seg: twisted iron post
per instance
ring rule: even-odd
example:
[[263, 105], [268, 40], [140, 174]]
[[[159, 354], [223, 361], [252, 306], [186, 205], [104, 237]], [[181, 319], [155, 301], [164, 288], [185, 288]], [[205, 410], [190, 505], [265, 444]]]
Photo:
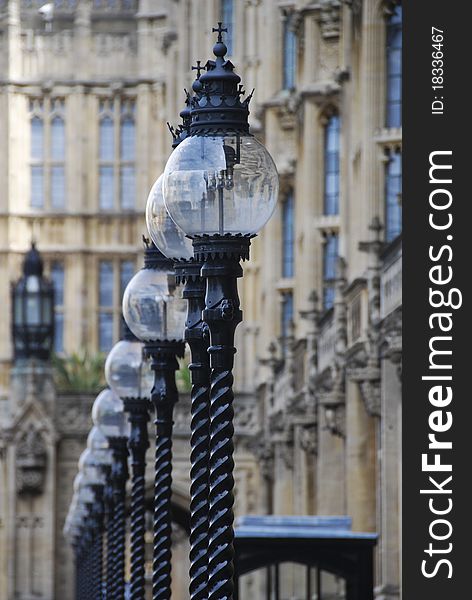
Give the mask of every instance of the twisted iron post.
[[145, 352], [151, 359], [151, 367], [155, 374], [154, 384], [151, 394], [151, 400], [155, 409], [156, 444], [155, 465], [154, 512], [153, 578], [152, 583], [152, 590], [153, 600], [169, 600], [171, 596], [171, 505], [173, 408], [178, 399], [178, 394], [175, 377], [175, 372], [179, 367], [177, 357], [184, 357], [184, 341], [158, 341], [145, 344]]
[[104, 506], [104, 484], [92, 485], [95, 497], [95, 501], [93, 507], [94, 525], [93, 536], [93, 581], [94, 593], [93, 597], [97, 600], [103, 600], [103, 560]]
[[131, 571], [130, 594], [131, 600], [144, 600], [145, 596], [145, 473], [145, 457], [149, 444], [147, 424], [149, 420], [149, 400], [142, 398], [124, 398], [124, 409], [129, 415], [131, 429], [128, 444], [132, 459], [131, 523]]
[[191, 600], [203, 600], [207, 599], [208, 535], [208, 524], [209, 506], [208, 502], [209, 482], [209, 434], [210, 420], [209, 409], [210, 387], [210, 369], [208, 349], [209, 341], [209, 331], [202, 319], [202, 312], [205, 307], [205, 282], [200, 276], [201, 264], [197, 262], [175, 263], [176, 277], [185, 284], [183, 296], [188, 301], [188, 308], [185, 332], [185, 338], [191, 350], [191, 362], [189, 366], [192, 380], [191, 399], [191, 433], [190, 542], [190, 582], [189, 591]]
[[235, 349], [234, 338], [236, 328], [242, 319], [236, 279], [242, 276], [240, 260], [249, 258], [250, 237], [214, 235], [194, 238], [195, 259], [203, 262], [201, 274], [207, 281], [205, 302], [207, 307], [203, 312], [203, 318], [210, 330], [210, 345], [209, 349], [211, 370], [210, 385], [210, 448], [208, 579], [207, 600], [232, 600], [234, 588], [234, 569], [233, 490], [234, 486], [233, 403], [233, 369]]
[[113, 454], [113, 460], [110, 478], [112, 487], [113, 501], [112, 539], [113, 555], [113, 578], [110, 590], [111, 594], [109, 597], [114, 600], [123, 600], [125, 587], [124, 575], [125, 563], [125, 547], [126, 525], [125, 502], [126, 495], [125, 490], [126, 482], [128, 478], [128, 473], [127, 458], [128, 454], [126, 437], [109, 438], [109, 444]]
[[102, 468], [105, 478], [105, 483], [103, 495], [104, 511], [104, 523], [105, 521], [104, 532], [106, 535], [106, 539], [104, 559], [105, 564], [104, 567], [104, 594], [105, 598], [110, 599], [109, 590], [111, 587], [113, 579], [113, 562], [114, 558], [112, 540], [113, 508], [113, 494], [111, 482], [111, 465], [104, 465]]

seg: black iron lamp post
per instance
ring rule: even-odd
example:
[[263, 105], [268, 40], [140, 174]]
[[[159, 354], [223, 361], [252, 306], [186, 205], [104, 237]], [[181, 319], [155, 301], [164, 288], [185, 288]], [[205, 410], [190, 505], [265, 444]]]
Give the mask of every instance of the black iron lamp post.
[[66, 538], [73, 548], [75, 560], [75, 596], [76, 600], [81, 600], [82, 596], [83, 576], [83, 563], [81, 553], [81, 532], [87, 513], [84, 505], [79, 500], [78, 494], [75, 490], [73, 497], [65, 523], [63, 531]]
[[[202, 312], [205, 307], [205, 281], [200, 277], [201, 263], [194, 260], [192, 242], [172, 220], [165, 206], [162, 190], [162, 175], [153, 186], [146, 205], [146, 220], [149, 233], [155, 244], [163, 254], [174, 261], [174, 267], [178, 283], [184, 284], [183, 296], [187, 301], [187, 317], [185, 327], [185, 339], [189, 345], [191, 353], [191, 362], [189, 366], [192, 381], [191, 402], [191, 423], [190, 552], [190, 584], [189, 591], [191, 600], [204, 600], [207, 596], [208, 503], [209, 469], [209, 389], [210, 371], [208, 350], [209, 340], [208, 329], [202, 319]], [[180, 113], [184, 123], [177, 130], [171, 129], [174, 137], [173, 147], [176, 148], [187, 136], [190, 123], [190, 111], [188, 107]], [[193, 86], [199, 88], [198, 78]]]
[[113, 508], [112, 517], [107, 526], [107, 554], [106, 561], [107, 565], [106, 592], [107, 598], [124, 598], [125, 583], [124, 578], [125, 556], [126, 516], [125, 508], [126, 496], [126, 482], [128, 478], [128, 470], [127, 459], [128, 455], [127, 442], [129, 435], [129, 423], [124, 412], [123, 402], [111, 389], [105, 389], [97, 396], [92, 409], [92, 418], [94, 423], [108, 440], [109, 446], [112, 452], [112, 462], [109, 480]]
[[52, 283], [43, 276], [43, 261], [33, 242], [31, 248], [26, 255], [23, 264], [23, 275], [12, 287], [12, 337], [14, 344], [15, 359], [28, 358], [33, 357], [46, 360], [50, 357], [54, 335], [54, 292]]
[[132, 600], [144, 600], [145, 587], [145, 456], [149, 444], [147, 426], [148, 421], [149, 397], [153, 379], [153, 375], [148, 361], [144, 358], [143, 345], [130, 330], [124, 322], [122, 338], [112, 349], [106, 361], [105, 370], [106, 379], [114, 393], [122, 399], [125, 412], [129, 418], [130, 426], [128, 445], [131, 454], [132, 470], [131, 514], [131, 571], [130, 592]]
[[151, 367], [154, 372], [154, 383], [150, 395], [155, 411], [156, 441], [154, 505], [153, 588], [153, 600], [169, 600], [171, 591], [171, 504], [173, 408], [178, 399], [178, 395], [175, 378], [175, 371], [180, 367], [176, 358], [184, 355], [183, 329], [185, 316], [185, 303], [180, 297], [176, 285], [172, 262], [165, 258], [152, 243], [148, 243], [145, 250], [144, 268], [135, 275], [126, 288], [123, 298], [123, 314], [128, 326], [137, 337], [145, 342], [145, 353], [151, 360]]
[[105, 483], [105, 477], [100, 467], [103, 456], [100, 452], [87, 447], [83, 452], [79, 460], [79, 472], [86, 476], [87, 484], [93, 492], [93, 501], [90, 507], [89, 523], [91, 546], [90, 551], [92, 562], [92, 569], [90, 581], [92, 592], [91, 598], [98, 600], [102, 600], [102, 582], [103, 560], [103, 520], [104, 516], [103, 495]]
[[[98, 520], [99, 531], [100, 535], [96, 542], [97, 559], [96, 557], [98, 578], [97, 583], [97, 589], [99, 592], [99, 598], [103, 599], [104, 583], [104, 547], [105, 525], [108, 527], [108, 523], [110, 518], [110, 503], [112, 499], [112, 490], [110, 484], [110, 480], [111, 468], [113, 460], [112, 452], [107, 439], [98, 427], [93, 426], [89, 433], [87, 440], [87, 448], [92, 452], [92, 458], [100, 473], [101, 484], [92, 488], [96, 495]], [[106, 541], [108, 545], [108, 538]]]
[[233, 486], [233, 386], [234, 338], [235, 330], [242, 317], [237, 287], [237, 278], [243, 276], [240, 261], [249, 258], [250, 239], [264, 226], [274, 211], [278, 193], [278, 177], [275, 165], [268, 151], [249, 132], [248, 118], [250, 97], [242, 99], [244, 92], [231, 62], [224, 59], [227, 49], [222, 40], [223, 26], [217, 27], [218, 39], [213, 49], [215, 60], [208, 61], [191, 102], [191, 121], [189, 134], [170, 156], [164, 172], [163, 189], [165, 204], [173, 220], [193, 241], [195, 259], [203, 263], [201, 274], [206, 280], [206, 307], [202, 315], [210, 330], [211, 389], [210, 394], [210, 462], [208, 584], [206, 599], [211, 600], [229, 600], [233, 598]]
[[80, 577], [81, 581], [80, 585], [81, 593], [80, 598], [85, 600], [96, 598], [94, 587], [94, 581], [96, 578], [94, 561], [93, 560], [93, 541], [95, 536], [96, 522], [93, 510], [95, 501], [95, 495], [91, 488], [92, 481], [86, 473], [80, 470], [74, 481], [74, 491], [77, 495], [78, 501], [84, 508], [82, 524], [80, 530], [80, 541], [78, 561], [80, 566]]

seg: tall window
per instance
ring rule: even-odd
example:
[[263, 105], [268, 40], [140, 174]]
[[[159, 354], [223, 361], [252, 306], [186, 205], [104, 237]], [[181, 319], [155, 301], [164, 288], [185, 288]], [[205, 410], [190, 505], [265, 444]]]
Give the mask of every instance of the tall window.
[[290, 323], [293, 319], [293, 291], [287, 291], [282, 293], [281, 312], [281, 336], [283, 340], [288, 337]]
[[297, 62], [297, 41], [296, 34], [293, 28], [290, 16], [286, 16], [284, 20], [283, 31], [283, 89], [290, 90], [295, 89], [295, 82]]
[[385, 233], [386, 241], [391, 241], [401, 233], [402, 227], [402, 208], [401, 203], [402, 181], [402, 159], [400, 150], [388, 152], [387, 157], [385, 181]]
[[335, 215], [339, 213], [339, 174], [340, 132], [340, 118], [336, 115], [332, 115], [328, 120], [325, 126], [324, 139], [324, 215]]
[[220, 19], [224, 28], [225, 26], [228, 30], [224, 38], [224, 41], [228, 49], [227, 53], [230, 57], [233, 53], [234, 29], [234, 0], [220, 0]]
[[56, 353], [60, 353], [64, 352], [64, 266], [62, 262], [54, 261], [51, 265], [51, 277], [54, 287], [54, 324], [55, 328], [54, 337], [54, 350]]
[[326, 310], [330, 309], [334, 303], [336, 272], [336, 267], [338, 255], [338, 235], [333, 233], [327, 235], [325, 241], [323, 251], [323, 308]]
[[290, 192], [283, 203], [282, 208], [282, 276], [288, 278], [294, 276], [294, 229], [295, 225], [294, 220], [294, 201], [293, 192]]
[[63, 209], [65, 205], [66, 186], [65, 175], [65, 140], [64, 99], [52, 99], [48, 97], [43, 99], [31, 99], [30, 104], [30, 204], [33, 208]]
[[386, 37], [386, 63], [387, 85], [386, 122], [386, 127], [400, 127], [402, 123], [402, 100], [401, 96], [402, 92], [402, 8], [401, 4], [397, 4], [393, 9], [387, 20]]
[[133, 209], [135, 205], [135, 148], [136, 144], [135, 125], [135, 101], [131, 99], [122, 99], [116, 98], [111, 100], [101, 100], [99, 107], [99, 204], [100, 208], [105, 210], [122, 209]]
[[121, 318], [121, 305], [123, 293], [135, 270], [135, 263], [131, 260], [111, 261], [113, 260], [100, 260], [98, 268], [98, 346], [100, 351], [105, 352], [109, 351], [115, 340], [117, 340], [120, 334]]

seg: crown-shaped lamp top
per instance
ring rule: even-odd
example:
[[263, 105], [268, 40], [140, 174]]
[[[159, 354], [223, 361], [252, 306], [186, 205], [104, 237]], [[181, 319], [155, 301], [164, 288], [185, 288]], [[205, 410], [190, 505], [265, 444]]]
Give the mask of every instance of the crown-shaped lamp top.
[[223, 41], [222, 34], [228, 30], [219, 22], [217, 28], [213, 28], [213, 32], [218, 32], [218, 37], [213, 49], [215, 60], [207, 60], [203, 74], [199, 60], [193, 69], [197, 71], [197, 78], [192, 87], [195, 95], [191, 100], [191, 112], [190, 135], [225, 135], [229, 133], [245, 133], [249, 132], [248, 118], [249, 112], [248, 107], [252, 94], [244, 100], [240, 99], [245, 93], [241, 84], [241, 78], [234, 71], [234, 66], [230, 60], [225, 60], [227, 48]]

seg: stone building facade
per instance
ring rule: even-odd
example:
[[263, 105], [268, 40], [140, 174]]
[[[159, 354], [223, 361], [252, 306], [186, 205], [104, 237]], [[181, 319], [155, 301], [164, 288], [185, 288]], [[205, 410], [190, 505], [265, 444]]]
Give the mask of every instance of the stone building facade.
[[[235, 380], [237, 399], [236, 514], [351, 515], [354, 529], [379, 533], [375, 565], [377, 598], [392, 600], [400, 598], [401, 324], [401, 2], [385, 0], [55, 0], [51, 21], [42, 19], [37, 0], [0, 0], [0, 272], [3, 282], [17, 277], [21, 258], [33, 236], [60, 291], [56, 300], [56, 350], [60, 353], [107, 350], [118, 335], [121, 290], [139, 263], [144, 206], [151, 184], [162, 171], [171, 148], [166, 122], [177, 123], [184, 96], [192, 81], [191, 64], [209, 58], [213, 40], [210, 28], [221, 18], [229, 27], [228, 51], [248, 91], [255, 88], [250, 117], [252, 130], [267, 146], [275, 160], [281, 181], [279, 204], [272, 219], [252, 244], [252, 253], [240, 284], [244, 321], [238, 329]], [[21, 448], [27, 446], [28, 427], [11, 415], [11, 355], [8, 285], [0, 289], [3, 317], [0, 321], [0, 415]], [[175, 501], [188, 508], [188, 462], [186, 412], [181, 408], [181, 445], [176, 454]], [[45, 571], [41, 598], [69, 598], [66, 579], [62, 582], [58, 560]], [[65, 465], [56, 474], [64, 479], [41, 495], [46, 505], [52, 493], [69, 498], [73, 468]], [[283, 598], [301, 598], [295, 567], [284, 578]], [[70, 452], [44, 433], [48, 465]], [[1, 514], [0, 549], [8, 549], [16, 524]], [[0, 580], [0, 597], [13, 576], [4, 551]], [[257, 598], [262, 579], [255, 577], [244, 582], [249, 598]], [[326, 580], [326, 597], [342, 597], [340, 583]], [[48, 417], [39, 413], [30, 419], [48, 431]], [[83, 443], [85, 432], [72, 428], [69, 435]], [[8, 469], [5, 450], [0, 468]], [[60, 548], [58, 523], [54, 543]], [[20, 588], [17, 598], [29, 598]]]

